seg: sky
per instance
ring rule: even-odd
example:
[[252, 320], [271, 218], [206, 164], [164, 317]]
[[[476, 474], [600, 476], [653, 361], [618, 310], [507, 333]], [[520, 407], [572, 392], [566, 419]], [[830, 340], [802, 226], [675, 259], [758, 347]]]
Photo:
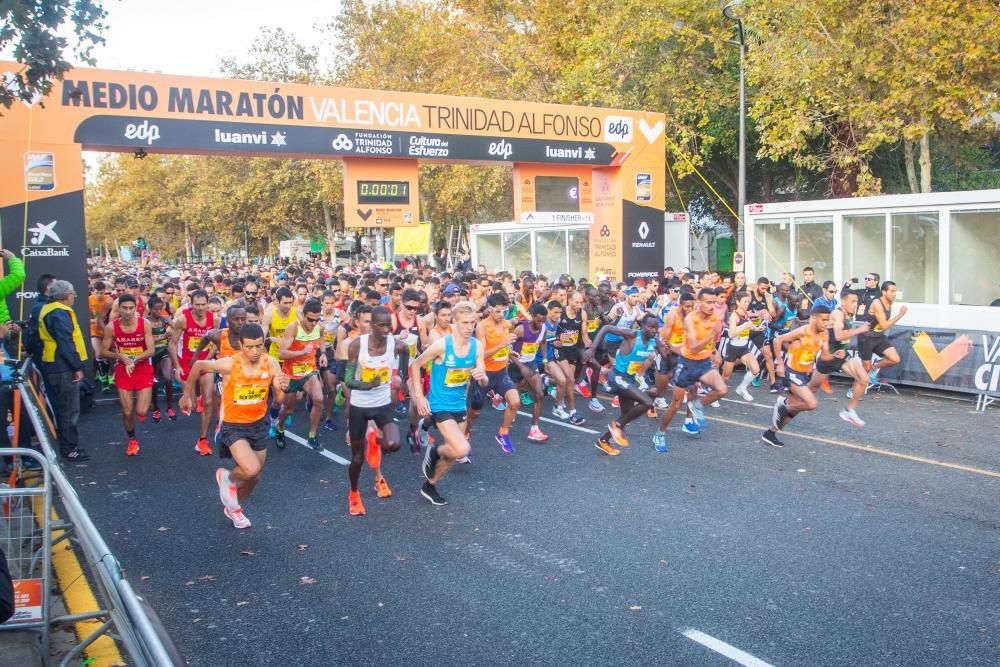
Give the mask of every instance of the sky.
[[96, 65], [101, 68], [142, 70], [184, 75], [220, 76], [219, 63], [222, 58], [231, 57], [241, 61], [261, 27], [284, 28], [304, 44], [317, 44], [321, 35], [313, 26], [327, 24], [340, 8], [340, 0], [199, 0], [105, 0], [107, 30], [103, 34], [106, 44], [95, 49]]

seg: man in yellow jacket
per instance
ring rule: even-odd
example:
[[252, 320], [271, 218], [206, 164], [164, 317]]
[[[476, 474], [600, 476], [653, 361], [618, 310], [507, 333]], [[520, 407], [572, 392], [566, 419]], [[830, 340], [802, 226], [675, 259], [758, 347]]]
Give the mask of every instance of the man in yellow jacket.
[[72, 284], [64, 280], [54, 280], [48, 286], [47, 295], [51, 300], [41, 308], [38, 319], [39, 323], [38, 332], [42, 347], [40, 358], [36, 360], [44, 381], [46, 393], [56, 416], [60, 454], [64, 460], [77, 462], [89, 459], [85, 451], [78, 447], [79, 439], [77, 425], [80, 413], [80, 383], [84, 376], [84, 365], [87, 360], [87, 342], [72, 308], [75, 302], [76, 292]]

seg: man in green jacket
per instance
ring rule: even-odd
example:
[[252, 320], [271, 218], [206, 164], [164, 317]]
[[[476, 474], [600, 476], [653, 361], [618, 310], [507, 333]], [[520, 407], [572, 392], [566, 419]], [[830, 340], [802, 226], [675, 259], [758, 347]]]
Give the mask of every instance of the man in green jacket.
[[1, 249], [0, 254], [4, 258], [8, 260], [9, 268], [7, 273], [0, 281], [0, 324], [10, 321], [11, 317], [9, 311], [6, 301], [6, 298], [21, 286], [25, 279], [25, 270], [23, 261], [7, 249]]

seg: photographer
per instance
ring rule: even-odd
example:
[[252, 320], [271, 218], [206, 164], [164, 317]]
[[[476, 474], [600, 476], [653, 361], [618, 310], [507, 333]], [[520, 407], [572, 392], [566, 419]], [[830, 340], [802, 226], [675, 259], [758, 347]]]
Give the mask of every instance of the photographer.
[[857, 294], [858, 300], [857, 315], [860, 316], [865, 314], [870, 303], [881, 296], [881, 292], [879, 284], [880, 278], [880, 274], [873, 272], [868, 272], [864, 278], [864, 286], [860, 288], [853, 287], [859, 283], [858, 278], [853, 278], [847, 283], [845, 283], [842, 293], [853, 292]]
[[0, 324], [10, 321], [11, 317], [6, 302], [6, 298], [21, 286], [25, 279], [25, 270], [23, 261], [7, 249], [1, 249], [0, 255], [8, 261], [9, 269], [7, 273], [0, 281]]

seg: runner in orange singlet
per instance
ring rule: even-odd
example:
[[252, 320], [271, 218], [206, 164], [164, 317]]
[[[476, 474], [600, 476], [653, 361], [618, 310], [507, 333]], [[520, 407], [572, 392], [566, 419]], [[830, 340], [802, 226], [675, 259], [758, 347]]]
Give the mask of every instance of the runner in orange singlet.
[[221, 404], [220, 458], [234, 458], [235, 466], [231, 471], [221, 467], [216, 470], [216, 479], [225, 514], [236, 528], [249, 528], [251, 524], [244, 514], [242, 506], [258, 482], [266, 457], [266, 446], [268, 438], [268, 396], [272, 388], [278, 401], [283, 400], [289, 379], [281, 370], [279, 363], [264, 352], [265, 346], [263, 329], [257, 324], [246, 324], [240, 330], [240, 351], [229, 357], [209, 361], [203, 360], [195, 362], [188, 377], [180, 403], [181, 410], [186, 415], [191, 415], [195, 390], [201, 377], [215, 373], [223, 377]]

